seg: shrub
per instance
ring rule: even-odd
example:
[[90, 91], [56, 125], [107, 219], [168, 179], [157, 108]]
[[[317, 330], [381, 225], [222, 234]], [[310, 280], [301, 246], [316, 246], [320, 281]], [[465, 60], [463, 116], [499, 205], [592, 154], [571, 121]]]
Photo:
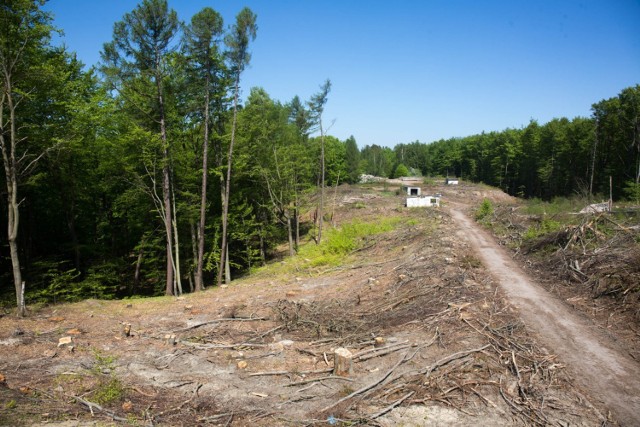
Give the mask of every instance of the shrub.
[[482, 202], [477, 210], [476, 209], [475, 217], [477, 221], [481, 221], [493, 215], [494, 211], [493, 205], [489, 199], [485, 198]]
[[403, 164], [398, 164], [393, 174], [393, 178], [397, 178], [409, 176], [410, 173], [407, 167]]
[[640, 183], [636, 183], [633, 181], [626, 181], [624, 190], [625, 194], [629, 200], [635, 202], [636, 204], [640, 204]]

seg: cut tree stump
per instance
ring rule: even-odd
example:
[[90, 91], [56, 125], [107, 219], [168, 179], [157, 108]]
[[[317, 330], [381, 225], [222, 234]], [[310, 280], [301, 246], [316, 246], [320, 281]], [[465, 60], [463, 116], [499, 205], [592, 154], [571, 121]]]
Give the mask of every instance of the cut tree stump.
[[352, 361], [353, 355], [348, 349], [344, 348], [338, 348], [334, 350], [334, 367], [333, 374], [337, 376], [348, 377], [352, 374]]

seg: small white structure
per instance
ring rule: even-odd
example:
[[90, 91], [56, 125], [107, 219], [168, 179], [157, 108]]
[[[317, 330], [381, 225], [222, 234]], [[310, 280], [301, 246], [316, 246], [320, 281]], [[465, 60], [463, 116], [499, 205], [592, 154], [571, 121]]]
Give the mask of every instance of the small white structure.
[[404, 185], [403, 187], [402, 185], [402, 191], [406, 193], [406, 195], [411, 197], [414, 196], [420, 196], [421, 194], [421, 189], [420, 187]]
[[446, 178], [445, 180], [445, 184], [448, 185], [458, 185], [459, 183], [459, 179], [457, 178]]
[[405, 206], [409, 208], [416, 207], [440, 207], [440, 196], [422, 196], [420, 197], [407, 197], [406, 201]]

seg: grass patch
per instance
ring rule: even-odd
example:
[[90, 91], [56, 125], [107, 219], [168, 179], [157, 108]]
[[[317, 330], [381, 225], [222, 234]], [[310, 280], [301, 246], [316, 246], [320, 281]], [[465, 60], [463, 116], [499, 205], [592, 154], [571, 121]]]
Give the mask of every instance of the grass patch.
[[121, 400], [124, 396], [125, 392], [125, 388], [121, 381], [113, 375], [109, 379], [101, 381], [96, 389], [91, 394], [91, 401], [102, 405], [106, 405]]
[[355, 221], [345, 224], [338, 228], [332, 228], [327, 230], [320, 245], [312, 244], [308, 244], [300, 249], [299, 257], [309, 260], [310, 266], [339, 265], [346, 255], [364, 246], [366, 239], [371, 236], [393, 230], [400, 219], [383, 219], [375, 223], [367, 222]]
[[272, 279], [276, 276], [281, 275], [285, 276], [291, 274], [313, 274], [316, 267], [333, 267], [343, 264], [348, 256], [355, 251], [366, 246], [373, 236], [390, 231], [405, 223], [407, 219], [396, 217], [378, 219], [371, 222], [353, 221], [336, 228], [325, 228], [321, 244], [310, 241], [301, 246], [297, 255], [293, 257], [288, 257], [279, 262], [255, 269], [254, 275], [267, 275]]
[[544, 218], [540, 223], [534, 226], [529, 227], [523, 236], [523, 239], [528, 240], [534, 239], [547, 234], [558, 231], [563, 228], [563, 224], [558, 221], [546, 218]]
[[546, 202], [537, 198], [526, 200], [524, 212], [530, 215], [555, 215], [573, 212], [577, 212], [589, 204], [588, 200], [576, 197], [572, 198], [558, 197]]

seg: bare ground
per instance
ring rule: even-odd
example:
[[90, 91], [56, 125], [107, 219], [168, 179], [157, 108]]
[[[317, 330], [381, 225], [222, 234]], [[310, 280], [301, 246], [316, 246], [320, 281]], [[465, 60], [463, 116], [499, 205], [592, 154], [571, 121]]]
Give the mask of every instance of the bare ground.
[[[597, 361], [596, 371], [589, 364], [593, 354], [542, 333], [556, 330], [549, 319], [557, 317], [564, 331], [574, 315], [566, 304], [559, 304], [549, 313], [531, 313], [522, 293], [514, 296], [501, 275], [492, 272], [493, 257], [485, 258], [487, 250], [478, 250], [470, 236], [478, 231], [452, 202], [473, 204], [483, 197], [506, 201], [509, 197], [494, 190], [464, 186], [454, 191], [440, 187], [425, 187], [425, 191], [442, 192], [447, 206], [440, 209], [405, 209], [393, 183], [378, 187], [340, 187], [332, 198], [335, 226], [357, 219], [365, 221], [394, 217], [400, 218], [395, 230], [370, 237], [338, 267], [293, 264], [284, 258], [279, 265], [233, 282], [230, 286], [182, 297], [123, 301], [88, 301], [39, 309], [26, 318], [0, 317], [0, 425], [228, 425], [232, 426], [367, 425], [389, 426], [538, 425], [639, 425], [632, 406], [637, 404], [637, 362], [625, 359], [582, 317], [577, 322], [588, 330], [580, 332], [605, 348], [613, 371], [617, 360], [625, 360], [620, 366], [634, 378], [615, 372], [616, 380], [606, 382], [606, 360]], [[347, 378], [332, 375], [333, 349], [344, 346], [354, 354], [353, 373]], [[629, 407], [606, 396], [617, 393], [617, 383], [628, 387]], [[60, 338], [73, 337], [72, 345], [57, 346]], [[383, 346], [374, 347], [375, 337], [384, 338]], [[527, 282], [526, 274], [518, 271], [518, 281]], [[509, 278], [518, 268], [508, 263]], [[488, 236], [481, 245], [495, 245]], [[131, 324], [129, 337], [122, 331]], [[544, 317], [543, 328], [535, 320]]]

